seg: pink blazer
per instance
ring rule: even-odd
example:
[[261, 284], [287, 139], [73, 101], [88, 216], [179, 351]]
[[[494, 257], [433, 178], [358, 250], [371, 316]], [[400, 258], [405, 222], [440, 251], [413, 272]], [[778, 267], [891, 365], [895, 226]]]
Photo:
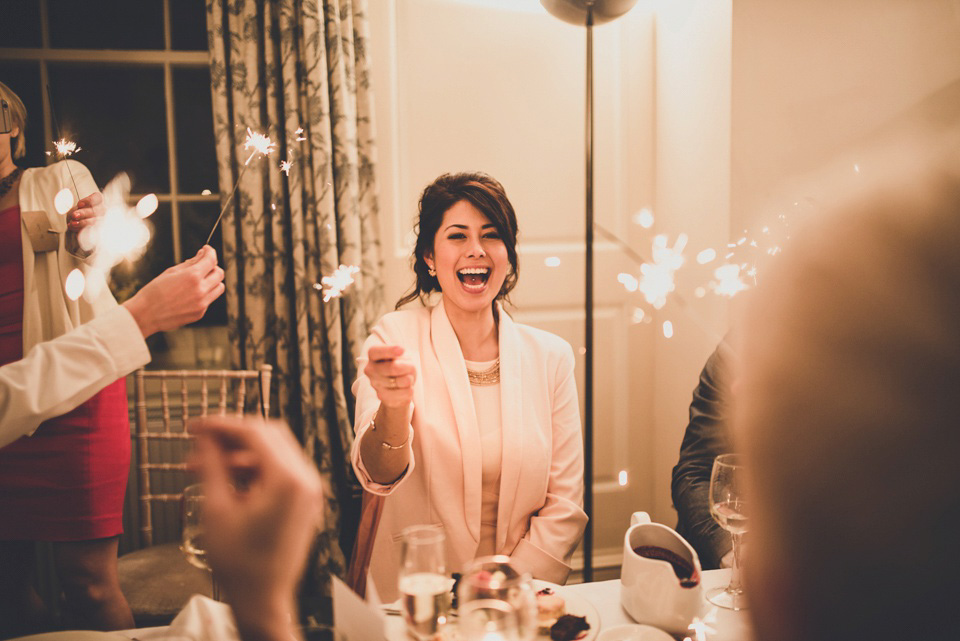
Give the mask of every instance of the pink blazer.
[[[369, 568], [381, 599], [396, 599], [400, 532], [407, 526], [418, 524], [441, 524], [446, 534], [448, 572], [460, 572], [468, 561], [474, 558], [479, 541], [481, 514], [481, 445], [473, 399], [459, 343], [441, 302], [434, 307], [392, 312], [383, 317], [366, 342], [353, 389], [357, 399], [352, 465], [367, 491], [387, 496]], [[510, 555], [514, 564], [538, 578], [563, 584], [570, 571], [570, 559], [588, 519], [582, 508], [583, 484], [583, 447], [572, 348], [558, 336], [514, 322], [501, 308], [499, 316], [500, 380], [502, 420], [502, 466], [496, 542], [497, 553]], [[389, 487], [371, 481], [360, 458], [359, 442], [380, 402], [363, 372], [370, 345], [401, 344], [418, 370], [411, 427], [411, 463], [404, 475]]]

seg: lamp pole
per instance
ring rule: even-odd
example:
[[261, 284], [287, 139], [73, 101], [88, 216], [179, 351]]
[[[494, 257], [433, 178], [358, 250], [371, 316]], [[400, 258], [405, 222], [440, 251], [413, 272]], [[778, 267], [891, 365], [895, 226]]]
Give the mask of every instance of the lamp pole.
[[593, 579], [593, 425], [593, 367], [594, 363], [593, 334], [593, 265], [594, 261], [593, 250], [594, 227], [593, 163], [593, 7], [591, 2], [587, 7], [586, 24], [586, 93], [585, 116], [585, 271], [585, 336], [584, 341], [585, 353], [585, 409], [584, 462], [584, 509], [589, 518], [584, 534], [583, 545], [583, 580], [590, 583]]
[[593, 26], [616, 19], [631, 9], [638, 0], [540, 0], [548, 12], [564, 21], [586, 27], [585, 169], [585, 326], [584, 349], [584, 508], [588, 518], [583, 540], [583, 581], [588, 582], [593, 581], [593, 394], [594, 352], [593, 329], [594, 290], [593, 286], [594, 198], [593, 143], [594, 124], [593, 103]]

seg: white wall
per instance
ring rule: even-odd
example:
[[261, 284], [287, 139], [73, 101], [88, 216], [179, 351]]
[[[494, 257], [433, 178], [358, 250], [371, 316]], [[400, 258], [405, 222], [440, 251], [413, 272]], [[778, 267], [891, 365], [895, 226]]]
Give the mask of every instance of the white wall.
[[[959, 0], [643, 0], [626, 17], [595, 29], [597, 220], [648, 256], [653, 233], [690, 234], [688, 256], [707, 246], [718, 247], [770, 214], [764, 204], [792, 175], [809, 171], [940, 88], [960, 79]], [[382, 219], [389, 301], [410, 287], [409, 234], [420, 190], [440, 172], [480, 168], [501, 179], [518, 211], [521, 229], [521, 280], [514, 297], [517, 318], [559, 333], [577, 348], [582, 344], [584, 31], [548, 16], [536, 0], [370, 0], [371, 43], [379, 134]], [[702, 364], [727, 328], [728, 304], [715, 297], [695, 298], [692, 289], [706, 279], [708, 269], [690, 265], [679, 276], [677, 296], [647, 324], [630, 322], [637, 298], [615, 283], [618, 271], [637, 271], [615, 246], [598, 238], [596, 262], [596, 543], [600, 563], [617, 562], [628, 513], [641, 508], [663, 523], [676, 522], [670, 499], [670, 476], [687, 418], [687, 407]], [[631, 223], [631, 215], [645, 205], [653, 208], [657, 224], [647, 231]], [[677, 333], [669, 341], [661, 333], [660, 322], [672, 320]], [[619, 470], [628, 471], [629, 485], [620, 488], [615, 481]], [[559, 268], [544, 267], [545, 256], [561, 257]]]
[[[960, 81], [960, 2], [956, 0], [804, 0], [739, 0], [734, 4], [732, 157], [733, 217], [741, 226], [769, 213], [783, 202], [806, 196], [804, 189], [784, 180], [814, 171], [837, 154], [859, 146], [880, 131], [908, 126], [913, 108], [943, 88]], [[958, 114], [957, 91], [945, 97], [954, 103], [936, 105], [937, 115]]]

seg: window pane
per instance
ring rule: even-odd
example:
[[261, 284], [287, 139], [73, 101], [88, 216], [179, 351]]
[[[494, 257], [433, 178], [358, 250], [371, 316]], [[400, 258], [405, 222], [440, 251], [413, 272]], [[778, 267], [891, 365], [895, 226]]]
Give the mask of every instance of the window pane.
[[51, 46], [55, 48], [100, 49], [164, 49], [164, 21], [162, 0], [85, 0], [81, 2], [76, 0], [48, 0], [49, 29]]
[[64, 137], [74, 141], [82, 148], [76, 159], [87, 165], [99, 185], [103, 185], [121, 171], [126, 171], [130, 176], [134, 193], [169, 192], [168, 154], [162, 69], [158, 67], [104, 66], [90, 67], [60, 63], [49, 63], [49, 73], [54, 107]]
[[173, 87], [174, 93], [179, 192], [198, 194], [207, 189], [214, 193], [218, 192], [217, 166], [213, 125], [209, 68], [179, 68], [173, 69]]
[[170, 204], [161, 202], [155, 212], [145, 221], [151, 229], [151, 237], [144, 254], [140, 259], [132, 263], [126, 261], [116, 266], [112, 272], [111, 288], [117, 300], [121, 302], [128, 299], [148, 282], [174, 264], [173, 242]]
[[25, 157], [16, 161], [18, 165], [25, 168], [43, 166], [47, 163], [44, 152], [46, 142], [44, 138], [42, 97], [39, 63], [35, 62], [3, 61], [0, 64], [0, 81], [7, 85], [23, 102], [27, 112], [27, 123], [26, 134], [27, 152]]
[[39, 6], [38, 0], [4, 0], [0, 6], [0, 41], [3, 47], [20, 48], [41, 46], [41, 36]]
[[208, 48], [205, 0], [170, 0], [171, 26], [171, 41], [173, 50], [199, 50], [206, 51]]
[[[193, 256], [203, 245], [220, 211], [220, 204], [216, 201], [211, 202], [180, 202], [179, 209], [180, 234], [182, 255], [185, 259]], [[204, 317], [194, 325], [206, 326], [215, 325], [227, 325], [225, 296], [220, 296], [208, 309]], [[218, 261], [222, 266], [222, 220], [211, 239], [210, 244], [217, 252]]]

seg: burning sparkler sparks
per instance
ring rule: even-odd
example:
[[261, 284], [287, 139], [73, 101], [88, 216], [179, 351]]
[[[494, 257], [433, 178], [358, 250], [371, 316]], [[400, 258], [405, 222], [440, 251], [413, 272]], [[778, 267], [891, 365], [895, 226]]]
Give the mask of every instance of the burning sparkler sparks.
[[254, 157], [258, 154], [262, 156], [269, 156], [275, 149], [276, 145], [269, 137], [257, 132], [253, 132], [248, 126], [247, 131], [247, 136], [244, 143], [244, 149], [251, 149], [253, 150], [245, 162], [230, 193], [223, 206], [204, 244], [209, 244], [212, 237], [222, 218], [233, 198], [238, 188], [246, 168]]
[[687, 629], [693, 633], [693, 637], [686, 637], [690, 641], [707, 641], [708, 634], [715, 634], [717, 630], [709, 624], [717, 622], [717, 608], [715, 607], [702, 619], [695, 617]]
[[[60, 137], [60, 139], [52, 142], [55, 148], [55, 151], [61, 158], [65, 158], [83, 149], [74, 142]], [[55, 152], [48, 151], [47, 150], [46, 155], [51, 155]]]
[[68, 275], [65, 282], [65, 292], [68, 298], [73, 301], [77, 300], [83, 293], [85, 286], [85, 279], [84, 275], [80, 270], [75, 268]]
[[[129, 178], [124, 172], [112, 179], [102, 191], [105, 214], [79, 232], [78, 239], [81, 248], [93, 253], [85, 267], [86, 271], [75, 292], [81, 292], [89, 299], [95, 298], [106, 284], [111, 269], [125, 260], [132, 261], [142, 257], [151, 236], [151, 230], [144, 221], [157, 208], [157, 197], [152, 193], [140, 199], [136, 206], [131, 207], [128, 203], [131, 184]], [[69, 282], [67, 294], [71, 295]]]
[[640, 266], [641, 277], [639, 278], [638, 289], [644, 296], [645, 300], [656, 309], [661, 309], [666, 303], [668, 295], [675, 290], [675, 273], [685, 262], [683, 252], [688, 241], [686, 234], [680, 233], [672, 248], [667, 245], [667, 236], [663, 234], [658, 235], [654, 238], [652, 251], [653, 257], [652, 263], [645, 263]]
[[741, 266], [734, 264], [727, 264], [714, 269], [714, 276], [715, 280], [708, 286], [718, 295], [725, 296], [731, 298], [741, 291], [748, 289], [749, 287], [741, 278]]
[[151, 193], [146, 195], [139, 200], [136, 206], [136, 213], [142, 218], [146, 218], [156, 211], [159, 203], [156, 195]]
[[73, 193], [69, 188], [62, 188], [56, 195], [54, 199], [54, 207], [58, 214], [63, 215], [69, 212], [75, 201]]
[[258, 132], [253, 132], [248, 126], [247, 131], [247, 136], [244, 143], [244, 149], [252, 149], [251, 155], [247, 159], [244, 164], [247, 165], [258, 154], [265, 156], [269, 155], [276, 149], [276, 144], [267, 136]]
[[322, 277], [320, 282], [313, 285], [314, 289], [323, 290], [324, 297], [322, 301], [327, 302], [333, 298], [341, 296], [345, 289], [355, 282], [353, 276], [360, 271], [359, 267], [354, 265], [348, 266], [341, 264], [330, 276]]
[[654, 217], [652, 211], [648, 208], [644, 208], [633, 215], [632, 219], [634, 223], [646, 229], [652, 228], [654, 221]]

